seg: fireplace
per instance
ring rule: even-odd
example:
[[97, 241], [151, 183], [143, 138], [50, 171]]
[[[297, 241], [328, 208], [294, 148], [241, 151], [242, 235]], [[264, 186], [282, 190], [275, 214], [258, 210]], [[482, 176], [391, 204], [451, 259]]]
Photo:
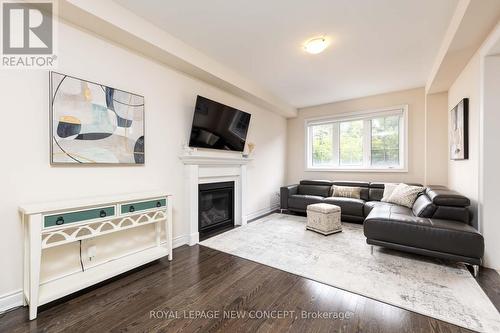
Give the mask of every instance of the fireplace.
[[187, 243], [191, 246], [197, 244], [200, 240], [200, 226], [199, 222], [200, 214], [200, 184], [234, 181], [233, 200], [234, 205], [232, 214], [234, 226], [247, 225], [246, 209], [247, 181], [247, 164], [252, 162], [252, 158], [244, 158], [240, 155], [230, 153], [199, 151], [194, 151], [186, 151], [179, 157], [185, 166], [184, 173], [185, 177], [186, 195], [187, 200], [185, 202], [186, 221], [189, 227], [189, 233]]
[[199, 203], [198, 208], [199, 212], [198, 221], [198, 231], [200, 234], [200, 238], [206, 238], [223, 230], [234, 227], [234, 181], [228, 182], [221, 182], [205, 184], [199, 184]]

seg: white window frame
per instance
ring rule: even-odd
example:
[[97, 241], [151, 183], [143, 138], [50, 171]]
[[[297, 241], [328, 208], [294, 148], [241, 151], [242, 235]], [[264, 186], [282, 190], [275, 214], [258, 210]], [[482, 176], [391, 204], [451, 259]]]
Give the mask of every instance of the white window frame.
[[[369, 110], [343, 113], [331, 116], [310, 118], [305, 119], [305, 171], [311, 171], [360, 172], [408, 172], [408, 105], [400, 105], [396, 106], [373, 110]], [[363, 165], [359, 166], [313, 166], [312, 161], [312, 125], [316, 125], [332, 123], [343, 121], [364, 120], [363, 135], [364, 147], [371, 147], [371, 126], [367, 126], [370, 119], [383, 116], [398, 115], [402, 116], [403, 121], [399, 128], [400, 165], [387, 167], [383, 166], [371, 166], [371, 150], [364, 149]], [[338, 146], [339, 140], [333, 140], [334, 160], [339, 152]], [[333, 134], [338, 136], [339, 130], [334, 127]]]

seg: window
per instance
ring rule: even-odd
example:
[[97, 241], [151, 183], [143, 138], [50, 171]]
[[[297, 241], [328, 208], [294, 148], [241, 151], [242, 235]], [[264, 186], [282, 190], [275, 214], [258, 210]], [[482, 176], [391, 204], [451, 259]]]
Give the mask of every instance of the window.
[[372, 170], [379, 171], [406, 171], [406, 138], [407, 106], [402, 106], [377, 111], [361, 112], [340, 115], [336, 117], [317, 119], [310, 119], [306, 121], [307, 131], [307, 169], [312, 170], [323, 170], [327, 169], [353, 171], [357, 170], [368, 171]]

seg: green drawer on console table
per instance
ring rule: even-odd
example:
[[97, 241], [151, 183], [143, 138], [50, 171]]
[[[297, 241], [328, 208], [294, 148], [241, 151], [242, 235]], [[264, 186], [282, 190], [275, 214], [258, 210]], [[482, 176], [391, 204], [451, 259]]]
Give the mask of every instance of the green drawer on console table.
[[115, 215], [115, 206], [105, 207], [88, 210], [66, 213], [56, 215], [44, 216], [44, 226], [45, 228], [54, 226], [58, 226], [66, 224], [74, 223], [101, 218], [109, 217]]
[[167, 203], [165, 199], [158, 199], [156, 200], [146, 201], [123, 204], [122, 203], [120, 210], [122, 214], [134, 213], [135, 212], [147, 210], [156, 208], [165, 207]]

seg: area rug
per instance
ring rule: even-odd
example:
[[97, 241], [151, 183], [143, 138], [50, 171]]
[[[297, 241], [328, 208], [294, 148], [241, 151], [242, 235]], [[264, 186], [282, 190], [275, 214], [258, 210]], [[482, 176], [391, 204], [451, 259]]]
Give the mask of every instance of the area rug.
[[208, 239], [200, 243], [201, 245], [283, 270], [361, 295], [470, 329], [482, 332], [500, 332], [500, 317], [499, 313], [464, 265], [404, 253], [375, 247], [372, 255], [364, 237], [361, 225], [344, 223], [342, 232], [327, 237], [305, 229], [306, 217], [277, 214], [273, 214], [264, 218]]

